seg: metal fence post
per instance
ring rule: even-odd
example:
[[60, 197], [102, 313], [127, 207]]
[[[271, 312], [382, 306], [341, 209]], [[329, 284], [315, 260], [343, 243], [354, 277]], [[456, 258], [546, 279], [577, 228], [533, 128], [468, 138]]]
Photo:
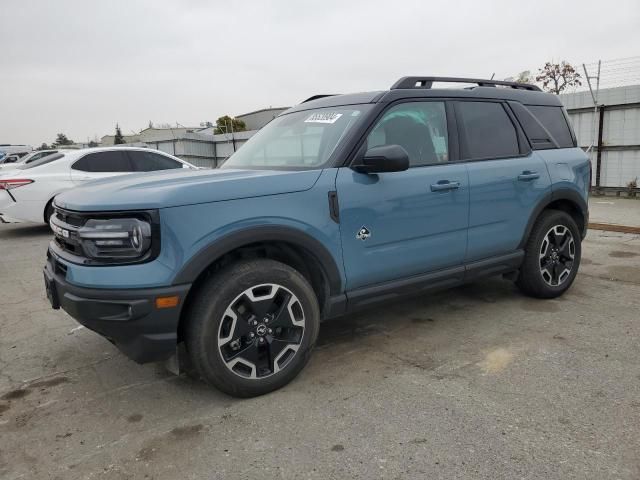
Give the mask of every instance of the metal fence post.
[[603, 133], [604, 119], [605, 105], [599, 105], [599, 118], [598, 133], [597, 146], [596, 169], [596, 175], [595, 184], [596, 190], [600, 187], [601, 181], [602, 158], [603, 142]]

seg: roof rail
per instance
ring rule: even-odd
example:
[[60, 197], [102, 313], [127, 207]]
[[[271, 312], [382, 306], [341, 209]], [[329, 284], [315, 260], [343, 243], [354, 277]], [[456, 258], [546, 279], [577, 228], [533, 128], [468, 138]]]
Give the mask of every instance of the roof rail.
[[334, 96], [338, 95], [336, 94], [318, 94], [320, 95], [315, 95], [310, 97], [300, 103], [304, 103], [308, 102], [322, 98]]
[[400, 89], [412, 89], [416, 88], [431, 89], [433, 82], [454, 83], [468, 83], [491, 87], [500, 86], [507, 86], [516, 89], [520, 89], [532, 91], [541, 91], [539, 87], [531, 84], [513, 82], [507, 81], [465, 78], [447, 77], [429, 77], [409, 76], [407, 77], [402, 77], [391, 86], [391, 90]]

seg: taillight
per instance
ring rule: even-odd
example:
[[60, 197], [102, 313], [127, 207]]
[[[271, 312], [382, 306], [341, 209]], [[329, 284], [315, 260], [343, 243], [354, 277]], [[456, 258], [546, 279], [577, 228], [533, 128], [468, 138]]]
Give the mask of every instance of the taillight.
[[30, 184], [34, 182], [34, 180], [28, 179], [0, 179], [0, 190], [9, 190]]

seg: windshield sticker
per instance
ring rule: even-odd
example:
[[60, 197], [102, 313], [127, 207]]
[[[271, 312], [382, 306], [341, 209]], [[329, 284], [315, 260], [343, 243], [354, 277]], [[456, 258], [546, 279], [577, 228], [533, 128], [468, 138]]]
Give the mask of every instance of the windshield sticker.
[[332, 124], [336, 122], [343, 114], [332, 112], [328, 112], [326, 113], [314, 113], [310, 116], [303, 122], [308, 123], [317, 123]]

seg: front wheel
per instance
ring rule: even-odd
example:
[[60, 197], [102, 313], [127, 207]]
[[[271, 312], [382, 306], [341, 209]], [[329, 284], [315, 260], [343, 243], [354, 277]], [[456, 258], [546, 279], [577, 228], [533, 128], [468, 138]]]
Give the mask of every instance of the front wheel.
[[525, 256], [517, 282], [518, 287], [526, 294], [538, 298], [554, 298], [563, 294], [573, 283], [579, 267], [581, 256], [581, 239], [578, 228], [572, 217], [563, 211], [548, 210], [543, 212], [533, 228], [525, 247]]
[[267, 393], [286, 385], [300, 372], [307, 362], [318, 335], [320, 314], [316, 297], [311, 286], [301, 274], [287, 265], [268, 259], [256, 259], [236, 263], [226, 267], [215, 274], [195, 293], [196, 297], [187, 315], [186, 346], [197, 373], [208, 383], [233, 396], [250, 397]]

